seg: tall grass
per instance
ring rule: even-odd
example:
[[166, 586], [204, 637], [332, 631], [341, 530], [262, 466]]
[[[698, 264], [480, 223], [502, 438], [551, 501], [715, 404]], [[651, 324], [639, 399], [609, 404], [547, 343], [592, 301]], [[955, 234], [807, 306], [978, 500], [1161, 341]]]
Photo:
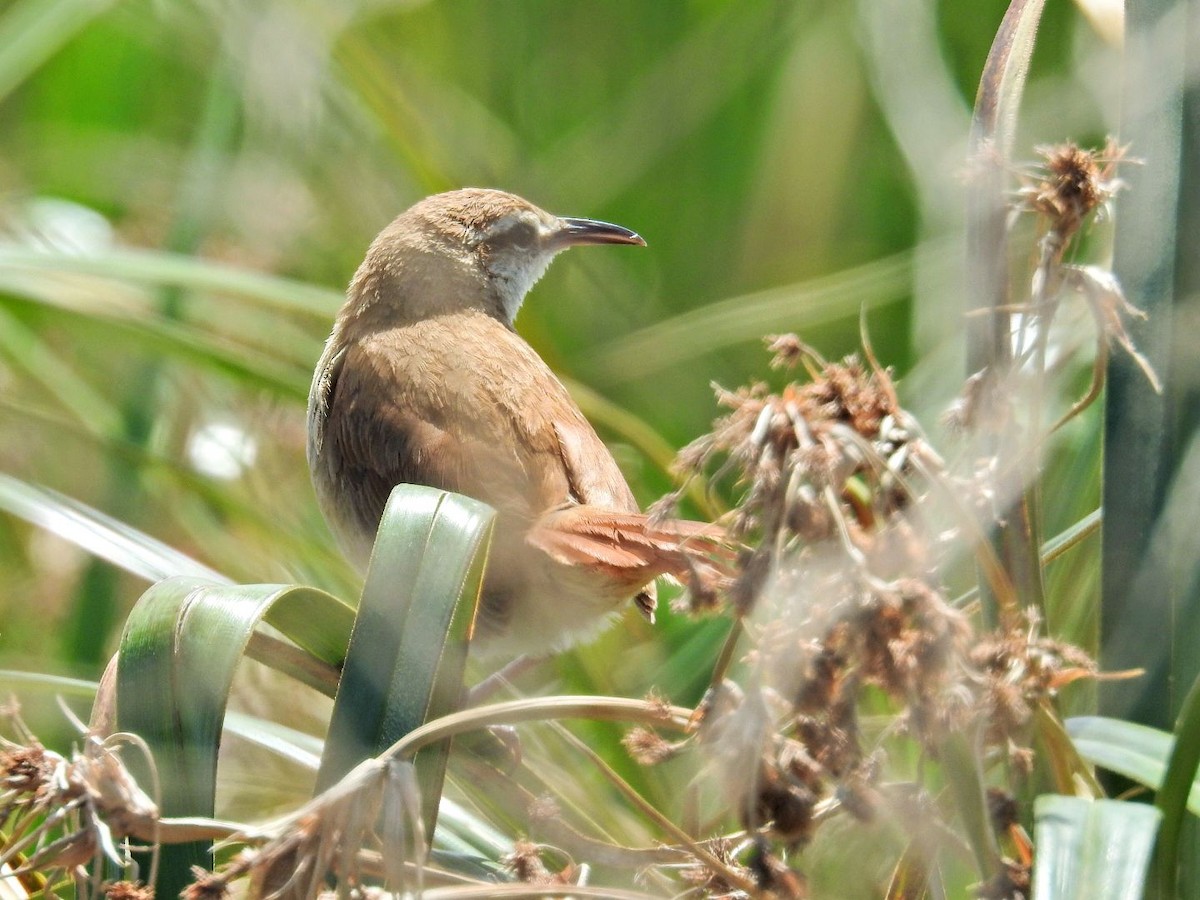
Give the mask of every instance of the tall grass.
[[[760, 336], [793, 332], [831, 361], [869, 341], [875, 358], [894, 368], [898, 403], [956, 468], [1012, 447], [959, 443], [937, 423], [968, 373], [1011, 351], [1005, 324], [967, 350], [963, 331], [1012, 318], [962, 317], [967, 284], [978, 307], [1021, 303], [1038, 263], [1034, 216], [1009, 227], [1006, 205], [1040, 144], [1073, 139], [1096, 146], [1117, 130], [1145, 165], [1133, 175], [1117, 247], [1175, 245], [1172, 236], [1148, 237], [1177, 176], [1155, 151], [1162, 111], [1131, 88], [1119, 123], [1121, 48], [1075, 6], [1048, 4], [1019, 113], [999, 120], [1009, 155], [985, 201], [995, 205], [990, 234], [968, 215], [967, 144], [977, 83], [1006, 3], [561, 4], [540, 0], [335, 5], [297, 0], [240, 4], [20, 0], [0, 12], [0, 419], [0, 501], [0, 667], [99, 679], [133, 605], [170, 547], [183, 556], [168, 565], [243, 584], [301, 583], [353, 600], [360, 587], [319, 521], [303, 459], [303, 403], [310, 373], [344, 284], [374, 232], [417, 197], [468, 183], [512, 189], [557, 212], [602, 217], [633, 226], [649, 240], [650, 254], [592, 254], [558, 264], [526, 303], [519, 330], [576, 388], [645, 504], [677, 486], [666, 452], [708, 431], [717, 412], [709, 381], [731, 387], [763, 378], [779, 394], [791, 377], [765, 371]], [[679, 889], [680, 867], [711, 890], [790, 891], [787, 870], [805, 871], [813, 895], [953, 896], [975, 880], [998, 886], [1029, 841], [986, 820], [983, 790], [1001, 781], [975, 745], [932, 733], [890, 742], [902, 690], [892, 684], [861, 696], [863, 760], [887, 748], [886, 772], [929, 792], [864, 824], [823, 812], [805, 851], [724, 794], [696, 786], [701, 761], [685, 754], [652, 768], [634, 763], [609, 717], [652, 723], [656, 701], [562, 729], [547, 722], [521, 731], [527, 765], [498, 778], [495, 746], [451, 764], [447, 795], [468, 809], [439, 849], [474, 864], [510, 853], [510, 870], [545, 876], [591, 861], [599, 884], [656, 895]], [[1160, 634], [1189, 634], [1189, 590], [1147, 629], [1129, 600], [1153, 589], [1116, 586], [1162, 512], [1187, 497], [1122, 454], [1188, 444], [1190, 382], [1171, 380], [1188, 348], [1162, 361], [1167, 312], [1157, 306], [1139, 341], [1166, 382], [1175, 429], [1125, 426], [1119, 413], [1156, 402], [1136, 366], [1110, 396], [1102, 614], [1099, 543], [1086, 517], [1098, 508], [1099, 404], [1050, 436], [1026, 476], [1042, 486], [1019, 507], [997, 504], [1001, 529], [981, 600], [1000, 624], [1005, 591], [1037, 609], [1046, 634], [1096, 653], [1103, 614], [1106, 666], [1164, 668], [1175, 680], [1120, 683], [1112, 695], [1166, 682], [1177, 698], [1144, 719], [1169, 731], [1195, 667], [1173, 669]], [[288, 670], [286, 682], [247, 662], [231, 695], [234, 707], [293, 730], [275, 743], [261, 721], [226, 743], [215, 814], [299, 808], [312, 785], [305, 734], [320, 735], [327, 719], [328, 669], [247, 636], [250, 656]], [[701, 702], [729, 623], [666, 611], [655, 628], [630, 618], [520, 686], [526, 693], [641, 697], [654, 688], [681, 709]], [[1044, 416], [1025, 419], [1026, 439], [1088, 389], [1092, 325], [1064, 309], [1045, 349]], [[1019, 824], [1032, 829], [1032, 795], [1094, 783], [1046, 706], [1034, 752], [1046, 760], [1020, 800]], [[73, 735], [44, 693], [21, 691], [25, 720], [54, 749], [67, 753]], [[980, 580], [966, 556], [939, 558], [938, 598], [962, 595]], [[743, 500], [728, 478], [682, 497], [684, 511], [698, 516]], [[1112, 225], [1092, 221], [1065, 262], [1108, 263]], [[367, 789], [409, 797], [406, 769], [375, 770]], [[763, 673], [737, 652], [732, 672], [753, 702]], [[1041, 569], [1041, 543], [1080, 524], [1069, 550]], [[1130, 4], [1134, 33], [1162, 40], [1158, 14]], [[1064, 708], [1093, 712], [1094, 685], [1063, 686]], [[1131, 255], [1117, 261], [1129, 298], [1148, 307]], [[1149, 491], [1155, 504], [1114, 522], [1111, 509]], [[496, 723], [533, 715], [533, 701], [494, 713]], [[1160, 464], [1187, 487], [1187, 455]], [[1196, 570], [1189, 555], [1168, 574], [1187, 584]], [[908, 813], [930, 827], [917, 841], [904, 832]], [[467, 837], [486, 820], [497, 829], [495, 841]], [[677, 709], [660, 714], [666, 731], [686, 725]], [[1175, 529], [1154, 554], [1187, 543]], [[1124, 718], [1132, 707], [1109, 699], [1105, 711]], [[560, 848], [539, 855], [516, 837]], [[1176, 798], [1192, 780], [1178, 764]], [[1013, 536], [1022, 511], [1036, 527]], [[944, 819], [960, 836], [934, 839]], [[837, 801], [855, 801], [842, 778]]]

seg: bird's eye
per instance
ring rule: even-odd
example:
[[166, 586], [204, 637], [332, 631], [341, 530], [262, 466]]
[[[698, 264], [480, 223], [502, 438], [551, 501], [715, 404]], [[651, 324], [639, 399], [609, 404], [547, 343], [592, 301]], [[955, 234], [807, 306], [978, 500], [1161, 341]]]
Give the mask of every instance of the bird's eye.
[[537, 236], [536, 228], [531, 222], [519, 220], [512, 224], [503, 236], [504, 241], [514, 246], [525, 248], [532, 246]]

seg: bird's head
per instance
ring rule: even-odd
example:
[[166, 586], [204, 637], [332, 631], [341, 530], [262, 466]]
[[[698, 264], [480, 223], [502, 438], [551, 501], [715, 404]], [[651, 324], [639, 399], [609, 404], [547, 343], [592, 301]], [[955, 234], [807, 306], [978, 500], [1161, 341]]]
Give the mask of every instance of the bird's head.
[[544, 273], [555, 256], [564, 249], [581, 244], [620, 244], [645, 245], [643, 238], [627, 228], [590, 219], [555, 216], [513, 194], [495, 190], [469, 188], [430, 196], [406, 210], [378, 237], [361, 269], [390, 270], [392, 277], [407, 282], [401, 292], [409, 303], [420, 303], [423, 308], [433, 301], [418, 298], [448, 281], [457, 285], [453, 298], [439, 299], [438, 304], [481, 305], [511, 325], [526, 294]]

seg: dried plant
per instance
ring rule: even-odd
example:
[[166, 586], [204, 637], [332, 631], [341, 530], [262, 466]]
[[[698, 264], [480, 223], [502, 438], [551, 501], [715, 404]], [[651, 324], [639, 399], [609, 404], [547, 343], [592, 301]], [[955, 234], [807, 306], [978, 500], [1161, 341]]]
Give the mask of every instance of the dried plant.
[[120, 749], [128, 744], [146, 750], [135, 736], [117, 734], [103, 741], [90, 735], [84, 739], [83, 748], [67, 758], [45, 748], [27, 729], [14, 705], [2, 713], [19, 741], [0, 738], [0, 866], [8, 866], [11, 876], [31, 875], [48, 887], [62, 881], [71, 883], [78, 897], [115, 896], [140, 896], [144, 890], [131, 881], [108, 885], [101, 882], [104, 859], [124, 871], [134, 867], [127, 839], [152, 840], [157, 828], [158, 807], [133, 779], [120, 758]]
[[[1038, 221], [1037, 257], [1027, 305], [1019, 305], [1010, 370], [972, 375], [946, 420], [984, 452], [959, 453], [957, 466], [948, 466], [898, 399], [890, 374], [867, 356], [830, 363], [792, 334], [768, 338], [772, 369], [805, 370], [809, 377], [773, 391], [763, 382], [733, 391], [717, 388], [718, 403], [730, 411], [678, 457], [680, 472], [732, 483], [740, 498], [726, 519], [730, 535], [745, 545], [727, 600], [751, 638], [740, 685], [725, 681], [708, 694], [697, 740], [673, 743], [643, 728], [628, 734], [625, 745], [638, 762], [654, 765], [698, 744], [745, 830], [741, 843], [726, 843], [727, 865], [743, 865], [765, 895], [804, 896], [795, 852], [812, 841], [822, 824], [840, 815], [862, 822], [900, 813], [927, 824], [897, 867], [921, 871], [953, 829], [935, 827], [946, 814], [921, 776], [905, 782], [889, 765], [889, 749], [897, 739], [914, 740], [926, 760], [939, 761], [965, 736], [979, 778], [988, 770], [1009, 788], [992, 785], [988, 803], [993, 836], [978, 855], [990, 861], [976, 893], [983, 897], [1027, 897], [1033, 850], [1019, 823], [1014, 790], [1033, 768], [1032, 732], [1061, 687], [1077, 679], [1098, 677], [1096, 665], [1082, 650], [1042, 635], [1036, 604], [1015, 594], [982, 537], [1007, 505], [1042, 437], [1036, 408], [1021, 403], [1023, 371], [1041, 391], [1049, 329], [1064, 293], [1081, 294], [1096, 321], [1100, 342], [1094, 387], [1059, 422], [1082, 410], [1098, 394], [1106, 346], [1115, 341], [1134, 357], [1157, 388], [1157, 378], [1132, 343], [1122, 319], [1141, 314], [1127, 302], [1110, 272], [1064, 261], [1089, 220], [1103, 213], [1121, 185], [1115, 171], [1125, 152], [1111, 143], [1098, 153], [1069, 144], [1040, 150], [1046, 164], [1023, 175], [1012, 213], [1032, 213]], [[1007, 598], [996, 630], [983, 630], [946, 597], [941, 577], [950, 561], [972, 545]], [[892, 711], [884, 723], [864, 726], [860, 705], [867, 694], [887, 697]], [[695, 614], [718, 606], [722, 597], [692, 596], [684, 607]], [[663, 514], [677, 498], [664, 498]]]
[[1032, 361], [1038, 374], [1043, 370], [1051, 326], [1064, 294], [1078, 294], [1087, 305], [1097, 329], [1098, 347], [1090, 389], [1053, 427], [1057, 428], [1091, 404], [1101, 391], [1109, 346], [1115, 342], [1133, 358], [1156, 391], [1161, 392], [1160, 381], [1147, 360], [1137, 350], [1124, 324], [1125, 317], [1144, 318], [1144, 314], [1127, 300], [1114, 274], [1098, 266], [1067, 263], [1068, 253], [1091, 220], [1108, 218], [1113, 198], [1126, 186], [1117, 173], [1120, 163], [1130, 163], [1126, 149], [1110, 138], [1101, 150], [1088, 150], [1072, 142], [1036, 148], [1045, 163], [1018, 173], [1022, 183], [1013, 202], [1013, 215], [1033, 214], [1038, 232], [1037, 257], [1029, 290], [1029, 306], [1015, 310], [1023, 314], [1015, 336], [1014, 365], [1018, 367]]
[[[806, 370], [810, 379], [772, 391], [762, 382], [736, 391], [717, 390], [718, 402], [731, 411], [679, 457], [684, 472], [731, 480], [741, 495], [727, 522], [729, 533], [747, 545], [727, 600], [751, 639], [741, 684], [720, 684], [706, 699], [696, 744], [705, 750], [726, 802], [739, 813], [746, 838], [732, 860], [749, 869], [763, 893], [803, 897], [803, 876], [791, 860], [825, 822], [841, 815], [865, 823], [904, 809], [920, 809], [922, 821], [938, 817], [930, 783], [899, 780], [889, 766], [889, 746], [898, 739], [913, 740], [928, 760], [939, 761], [949, 740], [969, 735], [981, 773], [993, 761], [1008, 760], [1008, 777], [1020, 779], [1029, 773], [1035, 710], [1048, 710], [1058, 689], [1077, 678], [1096, 676], [1096, 665], [1079, 649], [1041, 636], [1036, 612], [1011, 610], [996, 632], [983, 632], [945, 596], [941, 572], [985, 526], [994, 476], [970, 457], [965, 471], [951, 471], [900, 402], [888, 371], [853, 357], [831, 364], [793, 335], [768, 338], [773, 368]], [[981, 896], [1027, 896], [1030, 861], [1026, 842], [1011, 834], [1011, 815], [995, 818], [1014, 856], [996, 860], [996, 867], [979, 889]], [[644, 728], [628, 733], [626, 746], [637, 761], [650, 765], [675, 756], [689, 744], [672, 743]], [[864, 726], [859, 709], [866, 694], [887, 697], [892, 711], [885, 725]], [[715, 597], [691, 598], [690, 612], [711, 610]], [[1064, 207], [1063, 215], [1083, 216], [1077, 207]], [[1038, 202], [1065, 204], [1049, 194]]]
[[[379, 878], [385, 889], [402, 892], [414, 887], [420, 891], [425, 838], [420, 818], [420, 803], [411, 763], [388, 759], [369, 759], [355, 768], [336, 784], [295, 813], [266, 826], [232, 835], [227, 843], [253, 844], [213, 874], [197, 869], [194, 882], [184, 893], [185, 900], [225, 897], [239, 881], [246, 896], [253, 898], [308, 898], [317, 896], [330, 878], [338, 884], [339, 892], [360, 891]], [[378, 856], [368, 858], [371, 849], [378, 849]]]

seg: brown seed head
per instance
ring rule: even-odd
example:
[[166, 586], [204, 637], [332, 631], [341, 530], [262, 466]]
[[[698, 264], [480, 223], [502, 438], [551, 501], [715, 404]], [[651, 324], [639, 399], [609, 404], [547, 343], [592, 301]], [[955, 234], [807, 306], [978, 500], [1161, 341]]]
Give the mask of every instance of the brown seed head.
[[43, 792], [49, 784], [57, 764], [62, 758], [46, 750], [39, 744], [26, 747], [17, 747], [0, 754], [0, 784], [7, 790], [35, 794]]
[[155, 894], [152, 888], [135, 881], [118, 881], [103, 885], [105, 900], [153, 900]]
[[1098, 151], [1080, 148], [1073, 142], [1036, 148], [1045, 161], [1045, 167], [1040, 177], [1030, 178], [1018, 193], [1026, 207], [1046, 218], [1051, 229], [1064, 238], [1074, 234], [1088, 216], [1105, 206], [1123, 185], [1115, 176], [1116, 165], [1124, 159], [1125, 151], [1110, 139], [1104, 148]]
[[678, 747], [672, 744], [653, 731], [640, 727], [634, 727], [622, 739], [622, 744], [637, 763], [644, 766], [656, 765], [669, 759], [676, 754]]

